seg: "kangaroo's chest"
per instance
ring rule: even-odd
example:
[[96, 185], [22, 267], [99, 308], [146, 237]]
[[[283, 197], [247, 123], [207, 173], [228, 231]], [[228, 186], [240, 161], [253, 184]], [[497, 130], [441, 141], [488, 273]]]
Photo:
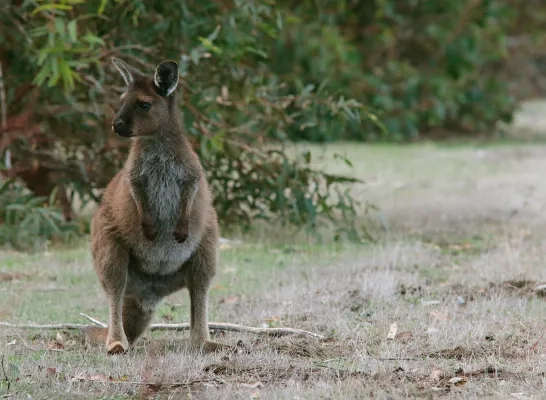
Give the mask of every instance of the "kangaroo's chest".
[[181, 215], [182, 203], [184, 191], [189, 189], [189, 178], [188, 167], [177, 157], [159, 144], [150, 143], [133, 163], [130, 172], [131, 187], [132, 195], [142, 202], [144, 212], [149, 216], [158, 234], [152, 242], [141, 236], [132, 244], [132, 253], [138, 261], [140, 269], [147, 274], [160, 276], [172, 274], [179, 270], [194, 252], [200, 239], [191, 226], [187, 240], [182, 243], [178, 243], [173, 236], [173, 231]]
[[172, 157], [168, 155], [156, 154], [152, 154], [142, 158], [135, 179], [138, 186], [143, 197], [144, 208], [154, 222], [161, 226], [158, 227], [172, 228], [180, 216], [181, 198], [185, 177], [183, 166]]

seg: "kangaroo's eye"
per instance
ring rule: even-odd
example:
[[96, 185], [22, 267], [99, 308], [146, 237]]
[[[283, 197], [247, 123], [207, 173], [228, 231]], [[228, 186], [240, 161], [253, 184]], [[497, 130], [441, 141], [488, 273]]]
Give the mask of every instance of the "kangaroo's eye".
[[138, 108], [144, 111], [149, 111], [151, 107], [151, 104], [147, 102], [138, 102], [137, 105]]

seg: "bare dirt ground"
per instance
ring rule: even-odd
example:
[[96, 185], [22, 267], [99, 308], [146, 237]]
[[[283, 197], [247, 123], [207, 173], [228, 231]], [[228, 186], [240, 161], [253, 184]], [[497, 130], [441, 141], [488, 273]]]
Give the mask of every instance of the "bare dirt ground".
[[[219, 271], [210, 299], [211, 320], [258, 326], [288, 326], [325, 334], [326, 340], [290, 337], [272, 338], [236, 333], [215, 334], [217, 340], [234, 344], [241, 340], [246, 350], [241, 354], [196, 356], [186, 349], [187, 332], [148, 332], [135, 349], [123, 356], [107, 356], [101, 346], [83, 346], [77, 333], [69, 331], [28, 331], [0, 327], [0, 398], [66, 399], [89, 398], [307, 399], [492, 398], [543, 399], [546, 388], [546, 304], [540, 284], [546, 282], [545, 250], [546, 226], [546, 145], [514, 144], [448, 146], [422, 144], [402, 147], [345, 145], [330, 146], [319, 163], [333, 171], [350, 172], [366, 180], [367, 185], [355, 188], [355, 193], [381, 206], [381, 211], [372, 215], [374, 224], [385, 227], [377, 232], [379, 242], [364, 246], [319, 246], [306, 243], [268, 244], [266, 231], [256, 240], [222, 249]], [[78, 313], [86, 313], [103, 321], [107, 319], [106, 301], [92, 270], [88, 248], [34, 255], [0, 252], [0, 320], [15, 323], [87, 322]], [[154, 322], [187, 322], [189, 314], [187, 292], [172, 295], [159, 309]], [[331, 162], [335, 151], [347, 154], [354, 161], [354, 169]]]

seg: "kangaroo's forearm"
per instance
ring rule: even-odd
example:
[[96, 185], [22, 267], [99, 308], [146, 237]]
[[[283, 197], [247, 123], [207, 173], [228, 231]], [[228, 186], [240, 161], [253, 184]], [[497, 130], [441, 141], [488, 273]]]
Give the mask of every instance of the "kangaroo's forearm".
[[181, 195], [181, 204], [179, 220], [175, 229], [175, 238], [178, 242], [182, 242], [186, 240], [189, 234], [189, 228], [190, 218], [192, 211], [193, 205], [198, 189], [198, 180], [193, 180], [191, 183], [187, 184]]
[[144, 236], [149, 240], [153, 241], [157, 234], [157, 230], [152, 221], [149, 215], [147, 208], [146, 198], [144, 193], [138, 184], [133, 184], [135, 183], [131, 182], [130, 183], [131, 194], [135, 203], [141, 227], [142, 227]]
[[190, 183], [188, 189], [184, 190], [181, 197], [181, 216], [189, 219], [193, 205], [198, 189], [198, 182], [197, 180]]
[[146, 199], [145, 194], [141, 187], [133, 176], [130, 176], [128, 179], [131, 195], [136, 206], [139, 217], [141, 221], [143, 220], [147, 210], [146, 203]]

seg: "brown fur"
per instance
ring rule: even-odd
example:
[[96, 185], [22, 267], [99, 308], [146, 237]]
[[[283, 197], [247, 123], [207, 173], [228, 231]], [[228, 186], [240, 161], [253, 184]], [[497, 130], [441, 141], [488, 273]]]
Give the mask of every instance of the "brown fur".
[[[113, 130], [121, 136], [130, 137], [132, 141], [129, 155], [123, 168], [111, 181], [105, 190], [102, 202], [92, 221], [91, 230], [91, 246], [95, 270], [108, 299], [110, 316], [108, 330], [103, 330], [98, 334], [106, 336], [106, 346], [109, 353], [124, 352], [136, 341], [149, 324], [159, 301], [166, 296], [183, 288], [188, 288], [191, 302], [190, 337], [192, 346], [214, 351], [225, 346], [209, 340], [207, 317], [207, 303], [209, 287], [216, 271], [218, 230], [216, 213], [212, 205], [211, 193], [198, 158], [184, 135], [174, 92], [178, 79], [177, 64], [171, 61], [159, 64], [154, 78], [145, 76], [118, 60], [113, 60], [127, 83], [127, 90], [122, 97], [121, 106], [113, 122]], [[143, 110], [137, 102], [148, 102], [151, 106], [148, 111]]]

